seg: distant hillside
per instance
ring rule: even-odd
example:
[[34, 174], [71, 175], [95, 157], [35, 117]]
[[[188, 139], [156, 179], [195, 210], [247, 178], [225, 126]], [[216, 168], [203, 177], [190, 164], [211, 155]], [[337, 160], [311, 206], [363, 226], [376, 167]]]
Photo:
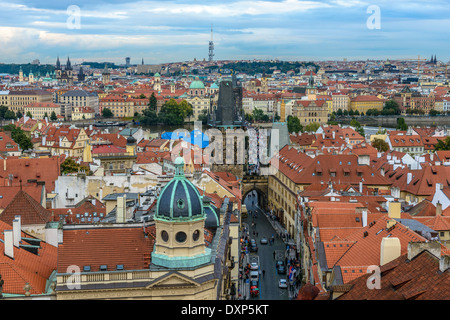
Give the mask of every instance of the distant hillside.
[[93, 69], [104, 69], [105, 65], [106, 64], [109, 69], [116, 69], [121, 68], [123, 67], [118, 66], [113, 63], [109, 62], [83, 62], [82, 65], [88, 65]]
[[292, 70], [296, 73], [300, 72], [300, 68], [305, 68], [311, 66], [315, 68], [315, 73], [320, 68], [312, 62], [288, 62], [284, 61], [272, 62], [243, 62], [239, 62], [224, 64], [221, 69], [223, 73], [227, 71], [227, 70], [231, 70], [235, 72], [240, 72], [248, 74], [265, 73], [269, 75], [273, 74], [274, 70], [280, 70], [282, 74]]
[[45, 76], [47, 72], [50, 73], [54, 71], [56, 68], [52, 65], [39, 65], [28, 63], [30, 64], [0, 64], [0, 73], [5, 73], [19, 75], [19, 71], [21, 66], [25, 77], [26, 76], [29, 76], [27, 75], [31, 72], [36, 76], [38, 75]]

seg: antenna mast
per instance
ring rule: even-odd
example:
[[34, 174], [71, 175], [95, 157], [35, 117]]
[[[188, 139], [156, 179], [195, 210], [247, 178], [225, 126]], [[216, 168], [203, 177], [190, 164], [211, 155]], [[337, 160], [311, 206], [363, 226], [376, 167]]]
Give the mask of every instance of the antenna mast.
[[211, 24], [211, 39], [209, 43], [209, 62], [212, 62], [213, 60], [214, 54], [214, 50], [213, 33], [213, 27]]

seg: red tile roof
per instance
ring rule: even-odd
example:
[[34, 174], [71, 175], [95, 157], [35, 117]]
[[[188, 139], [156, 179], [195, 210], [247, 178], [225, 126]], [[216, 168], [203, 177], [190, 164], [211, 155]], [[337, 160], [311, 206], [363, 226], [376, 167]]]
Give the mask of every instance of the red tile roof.
[[[0, 241], [0, 274], [4, 280], [3, 293], [14, 294], [24, 294], [24, 287], [26, 283], [30, 283], [31, 289], [30, 294], [40, 294], [45, 293], [46, 283], [53, 271], [56, 270], [57, 260], [57, 248], [42, 241], [40, 243], [40, 247], [37, 255], [26, 250], [22, 247], [14, 247], [14, 260], [4, 255], [4, 239], [3, 234], [4, 230], [13, 230], [12, 226], [0, 220], [0, 237], [3, 241]], [[34, 237], [22, 231], [22, 238], [34, 238]], [[24, 239], [21, 244], [28, 244]]]
[[51, 213], [24, 191], [20, 189], [15, 196], [4, 210], [0, 215], [0, 220], [12, 225], [12, 221], [14, 220], [16, 215], [21, 215], [22, 226], [23, 225], [46, 224], [47, 222], [51, 221]]
[[349, 283], [351, 289], [336, 299], [339, 300], [450, 300], [450, 273], [448, 269], [444, 272], [439, 272], [439, 259], [427, 251], [424, 251], [409, 261], [406, 254], [381, 267], [381, 289], [369, 289], [367, 285], [367, 280], [372, 274], [364, 274]]
[[5, 160], [0, 160], [0, 178], [7, 182], [2, 185], [7, 185], [10, 177], [9, 175], [12, 175], [12, 185], [19, 185], [21, 179], [23, 184], [30, 180], [44, 181], [47, 194], [55, 190], [55, 182], [60, 174], [61, 157], [55, 156], [49, 158], [15, 158], [9, 157]]
[[142, 226], [136, 227], [125, 226], [125, 227], [91, 228], [67, 229], [63, 229], [63, 243], [58, 246], [58, 273], [66, 273], [67, 268], [71, 265], [78, 265], [82, 270], [84, 266], [90, 266], [93, 272], [100, 271], [100, 265], [107, 265], [108, 271], [115, 270], [117, 265], [123, 265], [125, 270], [137, 270], [148, 269], [151, 259], [155, 236], [155, 226], [146, 227], [144, 232]]

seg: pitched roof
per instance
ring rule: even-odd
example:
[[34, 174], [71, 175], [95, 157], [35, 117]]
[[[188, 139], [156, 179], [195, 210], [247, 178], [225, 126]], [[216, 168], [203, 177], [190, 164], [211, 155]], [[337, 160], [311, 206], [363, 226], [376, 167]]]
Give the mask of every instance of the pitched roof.
[[[0, 253], [0, 274], [4, 280], [3, 293], [12, 294], [24, 294], [24, 287], [27, 282], [31, 287], [30, 294], [41, 294], [45, 292], [47, 281], [56, 268], [57, 260], [57, 248], [41, 240], [40, 247], [36, 254], [28, 251], [22, 247], [14, 247], [14, 260]], [[3, 241], [0, 241], [0, 252], [4, 252], [4, 238], [3, 234], [4, 230], [13, 230], [12, 226], [0, 220], [0, 237]], [[22, 231], [22, 238], [26, 238], [33, 239], [34, 237]], [[22, 244], [30, 244], [24, 239], [22, 239]]]
[[45, 183], [46, 192], [49, 193], [55, 189], [55, 182], [60, 174], [60, 165], [61, 161], [59, 156], [55, 156], [48, 158], [15, 158], [9, 157], [3, 160], [3, 163], [0, 162], [0, 177], [5, 180], [9, 180], [11, 174], [12, 181], [12, 185], [19, 185], [20, 179], [24, 183], [29, 180], [33, 180], [44, 181]]
[[14, 220], [16, 215], [21, 215], [21, 220], [22, 225], [43, 224], [48, 223], [51, 219], [51, 213], [24, 191], [20, 189], [15, 196], [4, 210], [0, 215], [0, 220], [12, 225], [12, 221]]
[[71, 265], [85, 266], [90, 266], [92, 272], [100, 271], [100, 265], [107, 265], [108, 271], [115, 271], [117, 265], [123, 265], [124, 270], [137, 270], [148, 269], [151, 261], [151, 253], [153, 249], [155, 234], [155, 226], [150, 226], [145, 228], [145, 234], [142, 226], [126, 226], [122, 227], [92, 228], [63, 229], [63, 243], [58, 246], [58, 273], [66, 273], [67, 268]]
[[406, 254], [405, 254], [381, 267], [381, 288], [376, 290], [367, 288], [367, 280], [373, 274], [364, 274], [347, 284], [351, 285], [351, 289], [336, 299], [339, 300], [450, 300], [450, 294], [449, 286], [450, 280], [450, 273], [448, 269], [444, 272], [439, 272], [439, 259], [427, 251], [424, 251], [409, 261]]

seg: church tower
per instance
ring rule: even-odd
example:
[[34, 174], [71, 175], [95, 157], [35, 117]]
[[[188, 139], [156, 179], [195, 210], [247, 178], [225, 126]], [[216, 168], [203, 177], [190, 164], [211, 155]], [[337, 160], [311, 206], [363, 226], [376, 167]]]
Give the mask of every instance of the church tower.
[[102, 73], [102, 83], [105, 85], [109, 83], [110, 81], [110, 73], [107, 67], [107, 64], [105, 64], [105, 67]]
[[154, 79], [153, 90], [159, 92], [161, 91], [161, 77], [159, 73], [157, 73], [154, 75]]
[[210, 262], [210, 249], [206, 247], [204, 239], [204, 229], [206, 216], [204, 210], [202, 197], [197, 189], [184, 175], [184, 158], [178, 157], [175, 161], [176, 172], [174, 177], [162, 190], [157, 203], [156, 212], [154, 217], [156, 229], [156, 237], [154, 249], [152, 253], [152, 264], [168, 268], [194, 268], [206, 264]]
[[308, 85], [306, 89], [306, 94], [308, 98], [308, 100], [316, 100], [317, 96], [317, 92], [316, 88], [314, 84], [314, 80], [312, 74], [309, 79]]
[[22, 67], [20, 65], [19, 74], [19, 82], [23, 82], [24, 80]]
[[136, 154], [136, 144], [137, 140], [131, 135], [131, 131], [130, 130], [130, 135], [127, 139], [126, 147], [126, 151], [128, 155], [132, 155], [135, 156]]

